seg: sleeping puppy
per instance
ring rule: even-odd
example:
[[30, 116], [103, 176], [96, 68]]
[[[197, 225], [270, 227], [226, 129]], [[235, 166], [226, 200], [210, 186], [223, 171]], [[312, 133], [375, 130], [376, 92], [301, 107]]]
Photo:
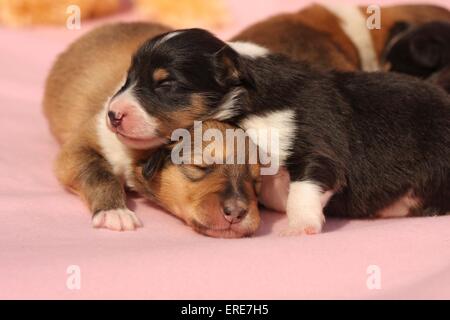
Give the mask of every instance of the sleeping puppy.
[[383, 60], [389, 71], [399, 72], [408, 74], [432, 81], [445, 88], [450, 93], [450, 79], [448, 69], [450, 66], [450, 23], [440, 22], [432, 22], [415, 28], [411, 27], [407, 24], [401, 24], [397, 25], [386, 48]]
[[[134, 189], [142, 195], [152, 200], [181, 219], [199, 233], [214, 237], [229, 238], [235, 238], [251, 236], [259, 227], [260, 217], [258, 208], [257, 193], [260, 187], [260, 166], [256, 163], [250, 163], [247, 152], [243, 163], [238, 165], [238, 138], [234, 137], [231, 145], [226, 144], [219, 140], [213, 140], [202, 139], [201, 155], [195, 153], [195, 131], [200, 129], [207, 134], [208, 130], [218, 132], [224, 138], [228, 131], [235, 132], [236, 127], [212, 120], [199, 123], [189, 130], [188, 141], [182, 141], [164, 146], [155, 151], [140, 164], [134, 167]], [[185, 142], [190, 146], [181, 153], [189, 159], [184, 163], [174, 164], [173, 157]], [[249, 150], [250, 139], [246, 138], [245, 145], [245, 151]], [[98, 214], [94, 219], [94, 226], [96, 219], [102, 219]], [[196, 155], [200, 161], [195, 161]]]
[[411, 26], [419, 26], [427, 22], [436, 21], [450, 22], [450, 13], [446, 8], [430, 5], [406, 5], [382, 6], [380, 12], [380, 29], [368, 29], [366, 21], [373, 12], [367, 12], [368, 6], [331, 5], [323, 3], [311, 5], [297, 12], [281, 14], [253, 24], [234, 37], [232, 41], [252, 42], [267, 48], [273, 52], [287, 55], [295, 60], [307, 62], [321, 68], [349, 71], [359, 70], [370, 71], [380, 70], [380, 60], [389, 36], [398, 23], [405, 23]]
[[[138, 123], [132, 128], [110, 125], [106, 107], [110, 98], [117, 90], [129, 66], [132, 53], [147, 39], [168, 30], [164, 27], [150, 24], [133, 23], [106, 26], [89, 33], [74, 43], [58, 58], [47, 79], [44, 101], [44, 109], [52, 132], [61, 144], [61, 149], [56, 162], [56, 175], [62, 184], [80, 196], [87, 204], [93, 214], [92, 223], [94, 227], [102, 227], [112, 230], [134, 230], [142, 225], [135, 213], [127, 209], [125, 187], [134, 190], [152, 200], [183, 220], [197, 231], [210, 236], [221, 237], [240, 237], [252, 235], [259, 226], [259, 214], [255, 195], [259, 173], [257, 164], [250, 165], [222, 166], [207, 165], [202, 161], [194, 165], [187, 163], [175, 165], [171, 162], [170, 151], [178, 144], [170, 144], [155, 153], [152, 147], [168, 140], [170, 135], [154, 139]], [[234, 127], [215, 121], [203, 122], [204, 129], [213, 128], [221, 132]], [[217, 145], [217, 150], [228, 156], [229, 150]], [[153, 106], [164, 105], [163, 102], [154, 101]], [[179, 108], [184, 107], [184, 101], [178, 100]], [[121, 116], [128, 119], [131, 115], [124, 112]], [[142, 109], [141, 116], [145, 117], [147, 113]], [[174, 101], [173, 108], [177, 108]]]
[[[317, 71], [283, 56], [271, 54], [268, 50], [251, 44], [225, 43], [203, 29], [190, 29], [166, 33], [146, 42], [135, 54], [125, 83], [111, 100], [108, 107], [111, 122], [119, 120], [119, 126], [128, 127], [127, 116], [133, 125], [144, 129], [141, 133], [150, 140], [165, 136], [168, 129], [190, 125], [194, 119], [215, 119], [235, 123], [246, 130], [271, 129], [279, 135], [278, 163], [285, 166], [290, 176], [289, 193], [285, 205], [289, 220], [288, 234], [314, 234], [321, 231], [324, 221], [324, 208], [334, 213], [355, 217], [375, 217], [383, 214], [384, 210], [395, 207], [398, 215], [429, 215], [444, 214], [450, 211], [450, 99], [443, 90], [411, 77], [385, 73], [354, 73]], [[250, 135], [258, 145], [259, 137]]]

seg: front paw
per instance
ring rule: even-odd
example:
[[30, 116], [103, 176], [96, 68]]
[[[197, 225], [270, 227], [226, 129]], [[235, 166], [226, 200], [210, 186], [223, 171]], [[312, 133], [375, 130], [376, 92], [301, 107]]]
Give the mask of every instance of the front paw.
[[129, 231], [134, 230], [142, 226], [141, 222], [138, 218], [135, 213], [127, 209], [114, 209], [112, 210], [108, 210], [100, 211], [94, 215], [92, 219], [92, 223], [93, 227], [98, 228], [104, 228], [116, 231]]

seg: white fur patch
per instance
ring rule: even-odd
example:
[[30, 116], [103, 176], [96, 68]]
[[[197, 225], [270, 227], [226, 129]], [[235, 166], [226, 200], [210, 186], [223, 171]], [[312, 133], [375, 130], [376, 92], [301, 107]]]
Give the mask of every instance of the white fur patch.
[[97, 129], [98, 141], [102, 151], [102, 154], [111, 165], [113, 169], [113, 173], [124, 178], [127, 185], [131, 187], [133, 186], [132, 179], [132, 160], [126, 146], [120, 142], [115, 134], [109, 130], [106, 123], [107, 119], [107, 108], [106, 105], [97, 117]]
[[312, 234], [320, 232], [325, 221], [325, 218], [323, 212], [323, 197], [324, 193], [320, 187], [314, 183], [309, 181], [299, 181], [290, 183], [287, 205], [287, 212], [289, 223], [287, 234], [293, 233], [297, 234]]
[[363, 71], [375, 71], [380, 70], [380, 68], [374, 46], [370, 31], [367, 27], [366, 20], [367, 19], [357, 6], [352, 6], [339, 4], [339, 5], [321, 3], [322, 5], [339, 18], [343, 30], [357, 48]]
[[241, 93], [241, 89], [236, 89], [227, 94], [227, 95], [224, 100], [224, 101], [217, 109], [214, 115], [213, 114], [213, 118], [217, 120], [222, 121], [229, 119], [239, 114], [240, 112], [239, 106], [236, 105], [235, 102], [236, 99], [239, 95]]
[[[282, 165], [288, 156], [292, 147], [293, 140], [295, 136], [296, 127], [295, 120], [295, 112], [292, 110], [283, 110], [271, 112], [265, 115], [253, 115], [242, 121], [241, 126], [243, 129], [247, 131], [254, 143], [263, 148], [267, 147], [272, 154], [272, 157], [278, 155], [279, 165]], [[264, 133], [264, 130], [269, 130], [270, 134], [277, 133], [278, 137], [278, 146], [271, 145], [270, 141], [266, 141], [271, 137]], [[259, 130], [263, 130], [260, 133]]]
[[155, 46], [159, 45], [169, 40], [170, 39], [179, 35], [184, 32], [182, 31], [174, 31], [167, 34], [162, 38], [161, 38]]
[[[142, 120], [138, 125], [136, 124], [133, 129], [130, 133], [135, 136], [147, 136], [156, 134], [156, 129], [158, 125], [158, 120], [154, 117], [149, 115], [144, 109], [140, 103], [132, 92], [137, 83], [134, 83], [128, 87], [125, 91], [121, 92], [119, 95], [115, 96], [113, 100], [119, 100], [126, 101], [128, 105], [133, 106], [133, 112], [138, 114], [138, 118]], [[114, 103], [110, 101], [108, 105]], [[110, 109], [112, 109], [110, 105]]]
[[116, 231], [131, 231], [142, 226], [141, 222], [138, 218], [135, 213], [127, 209], [115, 209], [111, 210], [101, 211], [94, 215], [92, 221], [92, 225], [96, 228], [104, 228]]
[[243, 55], [248, 57], [253, 58], [263, 57], [269, 54], [269, 50], [263, 47], [256, 44], [249, 42], [245, 42], [237, 41], [235, 42], [228, 42], [227, 44], [233, 49], [241, 55]]

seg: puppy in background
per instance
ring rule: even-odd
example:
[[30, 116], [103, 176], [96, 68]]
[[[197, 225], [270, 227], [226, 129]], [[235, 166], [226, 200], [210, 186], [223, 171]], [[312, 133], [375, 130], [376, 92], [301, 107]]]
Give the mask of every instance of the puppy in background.
[[280, 14], [257, 23], [247, 28], [234, 37], [232, 41], [252, 42], [266, 48], [275, 53], [285, 54], [295, 60], [309, 63], [320, 68], [353, 71], [357, 70], [372, 71], [380, 70], [380, 63], [387, 41], [392, 30], [399, 23], [406, 23], [412, 27], [419, 26], [427, 22], [436, 21], [450, 22], [450, 13], [446, 8], [430, 5], [398, 5], [381, 7], [381, 28], [369, 30], [366, 23], [368, 17], [367, 6], [351, 6], [339, 4], [334, 5], [324, 4], [314, 4], [294, 13]]
[[416, 27], [412, 27], [405, 23], [399, 23], [393, 31], [386, 47], [383, 57], [385, 68], [390, 71], [404, 73], [430, 80], [443, 88], [450, 93], [450, 22], [432, 22]]
[[[153, 146], [159, 146], [170, 138], [170, 132], [155, 138], [153, 134], [156, 124], [150, 123], [147, 109], [122, 110], [121, 114], [111, 114], [109, 109], [111, 97], [124, 85], [127, 71], [134, 51], [146, 40], [167, 31], [165, 27], [150, 24], [132, 23], [106, 26], [93, 31], [78, 40], [59, 56], [47, 79], [44, 100], [44, 109], [52, 132], [61, 144], [61, 149], [56, 162], [56, 175], [63, 185], [77, 194], [85, 201], [91, 212], [93, 226], [116, 230], [134, 230], [142, 225], [136, 214], [127, 208], [125, 188], [134, 190], [159, 204], [202, 234], [217, 237], [240, 237], [252, 235], [258, 229], [259, 217], [256, 195], [259, 178], [258, 164], [228, 165], [212, 165], [204, 163], [203, 159], [197, 164], [173, 165], [170, 155], [176, 144], [167, 145], [155, 152]], [[185, 95], [185, 99], [165, 100], [159, 95], [154, 94], [151, 107], [176, 120], [187, 127], [192, 127], [190, 114], [178, 110], [189, 105], [191, 109], [202, 108], [202, 95]], [[165, 71], [143, 68], [138, 70], [143, 77], [159, 83], [156, 90], [159, 94], [168, 88]], [[225, 130], [235, 127], [215, 121], [207, 121], [202, 123], [203, 129], [213, 128], [225, 134]], [[224, 157], [228, 157], [231, 150], [219, 145], [215, 147]]]

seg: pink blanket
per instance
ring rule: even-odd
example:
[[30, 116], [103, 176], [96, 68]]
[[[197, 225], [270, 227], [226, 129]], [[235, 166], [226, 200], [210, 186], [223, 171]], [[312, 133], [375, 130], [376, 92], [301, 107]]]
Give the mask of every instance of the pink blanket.
[[[321, 235], [286, 238], [277, 234], [288, 223], [284, 214], [263, 211], [263, 225], [254, 238], [229, 240], [209, 238], [195, 233], [180, 221], [140, 198], [129, 199], [129, 205], [143, 221], [145, 227], [135, 232], [119, 233], [91, 228], [88, 211], [77, 197], [66, 192], [58, 184], [52, 173], [52, 163], [58, 148], [47, 127], [41, 112], [41, 100], [45, 77], [56, 55], [70, 42], [93, 25], [87, 25], [80, 31], [57, 29], [13, 30], [0, 28], [0, 218], [0, 298], [59, 298], [64, 299], [97, 298], [221, 299], [236, 298], [240, 299], [383, 298], [450, 298], [450, 217], [396, 219], [372, 221], [329, 220]], [[307, 2], [299, 1], [233, 1], [229, 2], [236, 22], [231, 27], [218, 33], [224, 37], [230, 36], [245, 25], [281, 10], [294, 10]], [[434, 3], [446, 4], [445, 0]]]

